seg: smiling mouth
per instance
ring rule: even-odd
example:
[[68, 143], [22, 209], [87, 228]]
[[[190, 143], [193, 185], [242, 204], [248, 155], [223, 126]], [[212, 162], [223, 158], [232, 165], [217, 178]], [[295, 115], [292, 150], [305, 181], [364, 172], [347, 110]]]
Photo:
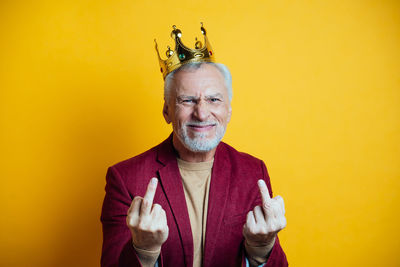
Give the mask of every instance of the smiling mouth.
[[194, 124], [187, 124], [187, 127], [194, 131], [202, 132], [203, 131], [207, 131], [211, 129], [217, 125], [215, 123], [213, 124], [200, 125]]

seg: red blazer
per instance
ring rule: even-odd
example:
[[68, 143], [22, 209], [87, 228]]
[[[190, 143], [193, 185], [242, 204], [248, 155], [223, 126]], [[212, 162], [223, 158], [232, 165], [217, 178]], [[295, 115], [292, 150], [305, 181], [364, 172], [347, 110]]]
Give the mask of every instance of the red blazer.
[[[162, 206], [166, 213], [169, 230], [169, 235], [161, 250], [160, 266], [170, 267], [193, 266], [193, 241], [190, 223], [180, 174], [176, 159], [177, 155], [173, 147], [172, 136], [159, 145], [137, 156], [119, 163], [109, 168], [107, 174], [106, 194], [103, 205], [101, 217], [103, 228], [103, 242], [101, 262], [101, 266], [126, 266], [132, 267], [141, 266], [132, 244], [131, 234], [126, 224], [126, 213], [135, 195], [143, 196], [150, 179], [158, 176], [159, 182], [154, 201]], [[260, 178], [264, 179], [272, 196], [269, 177], [265, 165], [262, 161], [247, 154], [238, 152], [227, 144], [221, 142], [217, 147], [213, 166], [210, 186], [203, 266], [209, 267], [244, 266], [244, 250], [242, 230], [248, 212], [261, 203], [257, 182]], [[287, 259], [277, 239], [265, 267], [288, 266]]]

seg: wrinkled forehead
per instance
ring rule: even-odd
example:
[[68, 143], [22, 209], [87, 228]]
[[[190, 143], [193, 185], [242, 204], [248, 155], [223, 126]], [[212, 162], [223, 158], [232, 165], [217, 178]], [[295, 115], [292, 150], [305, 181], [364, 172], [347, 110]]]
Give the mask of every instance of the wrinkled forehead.
[[228, 97], [228, 92], [225, 83], [224, 78], [220, 71], [214, 66], [206, 64], [197, 69], [191, 69], [178, 71], [173, 78], [173, 90], [176, 95], [182, 94], [186, 94], [194, 96], [198, 96], [220, 94], [224, 96]]

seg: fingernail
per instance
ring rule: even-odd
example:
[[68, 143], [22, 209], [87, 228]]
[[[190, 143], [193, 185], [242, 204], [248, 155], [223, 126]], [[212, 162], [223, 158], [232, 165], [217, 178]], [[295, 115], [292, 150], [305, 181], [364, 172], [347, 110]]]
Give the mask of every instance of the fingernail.
[[259, 181], [258, 179], [258, 185], [260, 185], [260, 186], [264, 184], [264, 181], [260, 179]]
[[158, 181], [157, 178], [153, 177], [151, 181], [152, 184], [155, 185], [156, 185]]

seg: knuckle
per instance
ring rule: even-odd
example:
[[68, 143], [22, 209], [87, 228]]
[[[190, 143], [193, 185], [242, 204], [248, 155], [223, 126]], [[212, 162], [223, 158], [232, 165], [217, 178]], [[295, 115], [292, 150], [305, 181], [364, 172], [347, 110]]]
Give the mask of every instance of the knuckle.
[[142, 199], [140, 196], [136, 196], [132, 201], [131, 207], [133, 207], [134, 205], [141, 204], [139, 203], [143, 200]]
[[132, 216], [127, 216], [126, 219], [126, 225], [127, 223], [128, 227], [132, 227], [131, 228], [135, 226], [136, 218]]
[[144, 207], [148, 207], [150, 203], [149, 202], [147, 199], [143, 199], [142, 202], [142, 206]]
[[139, 196], [135, 196], [133, 200], [134, 201], [136, 202], [141, 200], [143, 198]]
[[263, 204], [263, 208], [267, 210], [270, 210], [271, 209], [271, 205], [270, 202], [264, 202]]
[[164, 234], [168, 232], [168, 226], [163, 226], [161, 227], [156, 231], [160, 234]]
[[277, 227], [276, 223], [271, 223], [269, 227], [269, 232], [275, 232], [277, 228]]
[[161, 205], [160, 205], [156, 203], [157, 204], [153, 204], [153, 210], [158, 211], [160, 211], [162, 209]]
[[158, 230], [158, 227], [153, 224], [151, 225], [150, 226], [148, 230], [149, 232], [154, 233], [158, 232], [159, 228]]
[[252, 235], [256, 235], [259, 234], [259, 230], [258, 227], [252, 227], [248, 229], [250, 234]]
[[261, 227], [258, 233], [260, 235], [264, 235], [268, 234], [268, 230], [266, 228], [262, 227], [262, 229]]
[[147, 231], [149, 227], [146, 221], [142, 219], [140, 219], [138, 223], [136, 228], [142, 231]]

